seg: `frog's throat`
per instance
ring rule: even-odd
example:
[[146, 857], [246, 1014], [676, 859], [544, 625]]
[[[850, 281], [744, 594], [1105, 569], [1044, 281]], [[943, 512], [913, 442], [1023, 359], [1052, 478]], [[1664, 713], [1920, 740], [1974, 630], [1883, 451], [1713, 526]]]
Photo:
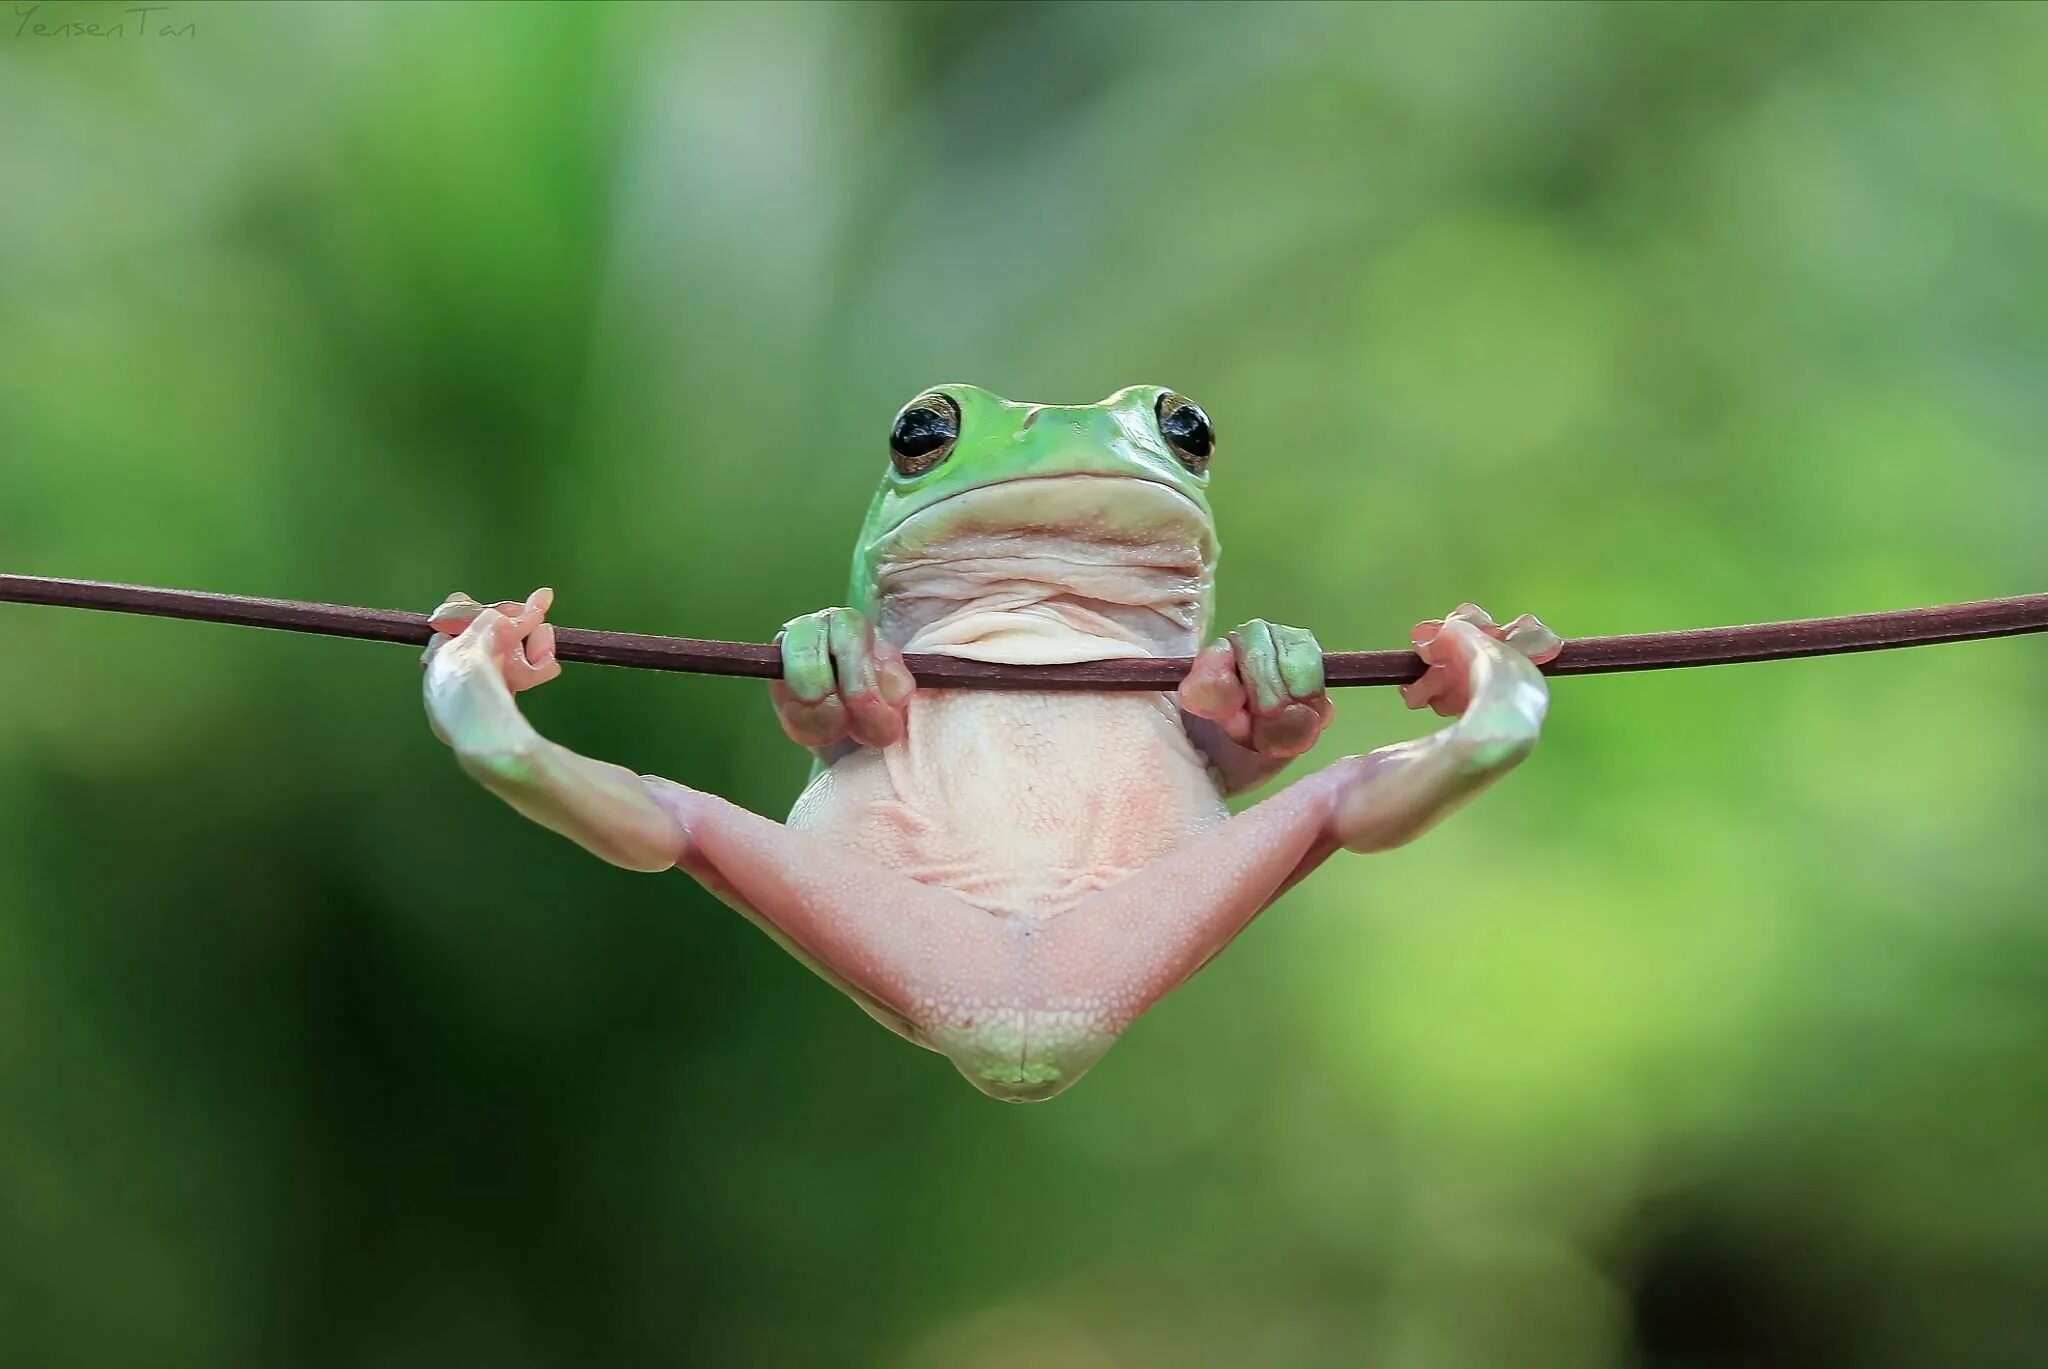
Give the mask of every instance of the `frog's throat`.
[[1213, 528], [1206, 511], [1171, 486], [1137, 477], [1066, 475], [1020, 478], [967, 491], [918, 512], [869, 545], [871, 611], [889, 638], [905, 648], [1015, 663], [1037, 664], [1191, 652], [1208, 624], [1216, 550]]

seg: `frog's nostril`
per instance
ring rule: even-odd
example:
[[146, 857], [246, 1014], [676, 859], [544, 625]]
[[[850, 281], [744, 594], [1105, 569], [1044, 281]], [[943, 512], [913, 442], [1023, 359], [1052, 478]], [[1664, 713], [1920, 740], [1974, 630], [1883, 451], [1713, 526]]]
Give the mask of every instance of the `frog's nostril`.
[[1027, 410], [1020, 427], [1020, 431], [1027, 431], [1033, 426], [1044, 411], [1045, 405], [1032, 405]]

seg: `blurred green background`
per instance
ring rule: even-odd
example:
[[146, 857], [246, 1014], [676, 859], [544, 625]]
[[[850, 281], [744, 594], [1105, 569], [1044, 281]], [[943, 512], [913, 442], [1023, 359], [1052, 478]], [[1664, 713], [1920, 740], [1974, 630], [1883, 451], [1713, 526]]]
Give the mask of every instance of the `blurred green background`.
[[[2029, 639], [1818, 661], [1560, 682], [1545, 745], [1498, 791], [1410, 850], [1326, 865], [1052, 1105], [1003, 1108], [876, 1026], [686, 879], [619, 873], [522, 821], [467, 782], [424, 728], [413, 652], [235, 629], [0, 605], [0, 1363], [10, 1366], [883, 1365], [890, 1367], [1996, 1365], [2039, 1363], [2048, 1343], [2048, 642]], [[179, 2], [118, 41], [33, 26], [123, 22], [123, 6], [50, 3], [0, 33], [0, 569], [405, 607], [556, 585], [563, 623], [762, 640], [786, 617], [835, 601], [896, 406], [940, 379], [1069, 403], [1149, 380], [1195, 395], [1218, 421], [1223, 614], [1312, 624], [1329, 646], [1383, 646], [1466, 597], [1582, 635], [1882, 609], [2048, 588], [2048, 8], [1990, 7], [199, 5]], [[755, 684], [575, 667], [528, 706], [552, 737], [781, 815], [807, 772]], [[1318, 757], [1368, 749], [1425, 727], [1388, 691], [1351, 691]]]

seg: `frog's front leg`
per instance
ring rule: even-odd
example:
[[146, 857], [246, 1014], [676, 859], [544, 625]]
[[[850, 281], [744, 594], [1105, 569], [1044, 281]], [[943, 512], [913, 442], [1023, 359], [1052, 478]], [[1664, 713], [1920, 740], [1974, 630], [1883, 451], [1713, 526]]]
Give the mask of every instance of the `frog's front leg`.
[[1547, 686], [1535, 663], [1554, 657], [1562, 642], [1532, 617], [1501, 627], [1469, 603], [1446, 619], [1420, 624], [1413, 639], [1429, 670], [1403, 692], [1411, 705], [1459, 715], [1455, 723], [1427, 737], [1343, 759], [1244, 811], [1124, 881], [1099, 892], [1046, 928], [1035, 948], [1034, 969], [1042, 996], [1089, 1005], [1097, 1034], [1112, 1037], [1148, 1006], [1199, 969], [1279, 894], [1340, 848], [1374, 852], [1411, 840], [1511, 769], [1535, 744], [1547, 705]]
[[1311, 748], [1334, 713], [1326, 694], [1321, 647], [1309, 631], [1253, 619], [1199, 653], [1177, 692], [1187, 722], [1189, 737], [1207, 756], [1226, 793], [1238, 793], [1264, 782]]

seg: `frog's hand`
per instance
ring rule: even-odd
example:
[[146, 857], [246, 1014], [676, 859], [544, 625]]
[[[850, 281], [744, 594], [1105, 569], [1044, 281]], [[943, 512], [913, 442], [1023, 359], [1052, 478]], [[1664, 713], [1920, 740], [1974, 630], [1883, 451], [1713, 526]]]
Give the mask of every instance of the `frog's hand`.
[[1187, 716], [1189, 737], [1208, 757], [1227, 793], [1236, 793], [1264, 782], [1312, 747], [1334, 713], [1325, 690], [1321, 647], [1309, 631], [1252, 619], [1199, 653], [1178, 691], [1178, 702]]
[[879, 637], [866, 617], [851, 608], [830, 608], [790, 620], [776, 639], [782, 655], [783, 677], [770, 683], [776, 713], [788, 737], [828, 760], [848, 743], [877, 747], [889, 746], [904, 737], [907, 704], [916, 684], [896, 646]]

